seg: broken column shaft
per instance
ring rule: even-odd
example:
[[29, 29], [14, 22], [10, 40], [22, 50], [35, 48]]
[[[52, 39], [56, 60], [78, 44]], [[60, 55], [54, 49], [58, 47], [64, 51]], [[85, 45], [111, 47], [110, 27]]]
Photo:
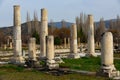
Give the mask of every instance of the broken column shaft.
[[114, 58], [113, 53], [113, 37], [111, 32], [106, 32], [102, 35], [103, 37], [102, 36], [101, 47], [101, 59], [102, 63], [100, 73], [101, 74], [105, 75], [103, 76], [113, 77], [120, 76], [119, 71], [116, 70], [114, 66], [114, 60], [113, 56]]
[[59, 65], [55, 62], [54, 58], [55, 60], [54, 56], [55, 58], [54, 47], [54, 37], [52, 36], [47, 36], [46, 40], [47, 38], [47, 43], [46, 41], [47, 45], [46, 49], [47, 48], [46, 50], [47, 54], [46, 53], [47, 58], [47, 62], [46, 62], [49, 69], [54, 69], [59, 67]]
[[36, 61], [36, 39], [34, 38], [30, 38], [29, 43], [29, 59], [32, 60]]

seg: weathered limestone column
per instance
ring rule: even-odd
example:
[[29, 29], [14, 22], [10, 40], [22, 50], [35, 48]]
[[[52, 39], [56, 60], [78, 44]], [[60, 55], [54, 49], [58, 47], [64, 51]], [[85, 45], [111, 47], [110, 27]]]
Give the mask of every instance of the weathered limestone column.
[[93, 16], [92, 15], [88, 15], [88, 51], [87, 56], [97, 56], [95, 55], [95, 51], [94, 38], [94, 25]]
[[45, 58], [46, 56], [46, 37], [48, 34], [48, 15], [47, 10], [43, 8], [42, 10], [41, 8], [41, 22], [40, 35], [40, 49], [41, 53], [40, 54], [40, 58]]
[[66, 43], [66, 38], [64, 38], [64, 48], [67, 48]]
[[54, 57], [55, 56], [54, 49], [54, 37], [52, 36], [47, 36], [47, 50], [46, 48], [47, 55], [46, 53], [47, 59], [47, 65], [49, 69], [54, 69], [59, 67], [59, 65], [55, 62]]
[[104, 33], [102, 38], [101, 45], [102, 45], [101, 50], [101, 62], [102, 60], [101, 71], [100, 71], [104, 76], [113, 77], [120, 76], [119, 71], [116, 70], [114, 66], [113, 50], [113, 37], [111, 32], [107, 32], [105, 33]]
[[71, 28], [71, 32], [70, 43], [70, 51], [71, 51], [69, 56], [67, 57], [74, 58], [80, 58], [80, 57], [77, 52], [77, 29], [76, 24], [72, 24]]
[[29, 43], [29, 59], [35, 61], [36, 61], [36, 39], [34, 38], [30, 38]]
[[24, 63], [24, 60], [22, 56], [22, 51], [21, 38], [21, 20], [20, 7], [19, 5], [15, 5], [14, 8], [14, 25], [13, 30], [14, 44], [14, 57], [12, 61], [13, 63], [18, 64]]

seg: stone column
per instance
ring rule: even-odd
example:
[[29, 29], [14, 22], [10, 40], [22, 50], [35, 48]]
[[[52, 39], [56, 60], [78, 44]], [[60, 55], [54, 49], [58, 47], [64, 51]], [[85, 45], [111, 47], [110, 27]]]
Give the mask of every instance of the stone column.
[[113, 37], [111, 32], [105, 32], [103, 35], [101, 43], [102, 47], [101, 48], [101, 60], [102, 62], [101, 69], [100, 73], [101, 71], [104, 76], [112, 77], [119, 76], [119, 74], [120, 76], [119, 71], [116, 70], [114, 66], [113, 50]]
[[94, 25], [93, 16], [92, 15], [88, 15], [88, 51], [87, 56], [97, 56], [95, 55], [95, 51], [94, 38]]
[[21, 20], [20, 7], [19, 5], [15, 5], [14, 8], [14, 25], [13, 30], [14, 44], [14, 57], [13, 61], [12, 59], [13, 63], [18, 64], [24, 63], [24, 60], [22, 56], [22, 50], [21, 37]]
[[77, 29], [76, 24], [72, 24], [71, 28], [71, 32], [69, 33], [71, 33], [70, 42], [70, 51], [71, 51], [69, 56], [67, 57], [74, 58], [80, 58], [80, 57], [77, 52]]
[[48, 48], [46, 49], [47, 55], [46, 53], [47, 61], [47, 65], [49, 69], [54, 69], [59, 67], [59, 65], [55, 62], [54, 57], [55, 57], [54, 48], [54, 37], [52, 36], [47, 36], [47, 43], [46, 41], [47, 45], [46, 47]]
[[29, 43], [29, 59], [35, 61], [36, 61], [36, 39], [34, 38], [30, 38]]
[[64, 48], [68, 48], [66, 46], [66, 38], [64, 38]]
[[40, 58], [43, 58], [41, 59], [46, 58], [46, 37], [48, 34], [48, 15], [47, 10], [43, 8], [42, 10], [41, 8], [41, 22], [40, 35], [40, 49], [41, 53], [40, 54]]

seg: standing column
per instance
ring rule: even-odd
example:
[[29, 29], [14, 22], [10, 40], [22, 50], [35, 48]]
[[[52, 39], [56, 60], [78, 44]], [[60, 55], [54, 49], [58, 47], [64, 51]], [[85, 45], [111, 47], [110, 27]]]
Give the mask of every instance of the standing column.
[[41, 53], [40, 54], [40, 58], [45, 58], [46, 56], [46, 37], [48, 34], [48, 15], [47, 10], [43, 8], [42, 10], [41, 8], [41, 23], [40, 36], [40, 49]]
[[68, 48], [66, 46], [66, 38], [64, 38], [64, 48]]
[[80, 57], [77, 52], [77, 29], [76, 24], [72, 24], [71, 28], [71, 32], [70, 43], [70, 53], [69, 57], [72, 58], [80, 58]]
[[22, 63], [24, 62], [24, 60], [22, 56], [22, 51], [21, 38], [21, 20], [20, 7], [19, 5], [15, 5], [14, 8], [14, 25], [13, 30], [14, 44], [14, 58], [13, 62], [15, 63], [19, 63], [17, 64]]
[[30, 38], [29, 43], [29, 59], [35, 61], [36, 61], [36, 39], [34, 38]]
[[102, 38], [101, 45], [102, 45], [101, 50], [101, 60], [102, 62], [101, 71], [104, 76], [112, 77], [119, 76], [119, 71], [116, 71], [115, 67], [114, 66], [113, 50], [113, 37], [111, 32], [107, 32], [105, 33], [104, 33]]
[[88, 15], [88, 51], [87, 56], [97, 56], [95, 55], [95, 51], [94, 38], [94, 25], [93, 16], [92, 15]]
[[47, 49], [46, 48], [47, 55], [46, 53], [47, 61], [47, 65], [49, 69], [59, 68], [58, 67], [60, 66], [55, 62], [54, 57], [55, 56], [54, 49], [54, 37], [52, 36], [47, 36], [47, 47], [46, 45]]

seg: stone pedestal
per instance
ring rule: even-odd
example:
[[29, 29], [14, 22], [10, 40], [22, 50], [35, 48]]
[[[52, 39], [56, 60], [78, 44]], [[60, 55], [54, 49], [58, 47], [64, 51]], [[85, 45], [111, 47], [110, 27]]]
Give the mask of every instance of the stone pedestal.
[[41, 20], [40, 33], [40, 58], [42, 59], [46, 58], [46, 37], [48, 34], [48, 15], [47, 10], [43, 8], [42, 10], [41, 8]]
[[24, 58], [22, 56], [22, 48], [21, 35], [21, 19], [20, 10], [20, 6], [16, 5], [14, 7], [14, 25], [13, 30], [14, 44], [14, 56], [11, 61], [13, 62], [11, 63], [18, 64], [23, 64], [24, 62]]
[[47, 55], [46, 53], [47, 59], [46, 64], [49, 70], [50, 69], [54, 69], [59, 68], [59, 64], [56, 63], [54, 59], [55, 59], [54, 56], [55, 55], [54, 50], [54, 37], [52, 36], [47, 36], [46, 40], [47, 38], [47, 43], [46, 41], [47, 45], [47, 50], [46, 48]]
[[119, 71], [117, 71], [114, 65], [113, 50], [113, 37], [111, 32], [105, 32], [103, 35], [101, 43], [101, 59], [102, 63], [101, 68], [99, 73], [103, 75], [101, 76], [106, 76], [110, 78], [116, 77], [120, 76]]
[[86, 56], [92, 56], [96, 57], [98, 55], [95, 55], [95, 51], [94, 38], [94, 25], [93, 16], [92, 15], [88, 15], [88, 51]]
[[80, 58], [80, 56], [78, 56], [77, 47], [77, 29], [76, 24], [72, 24], [71, 28], [71, 32], [69, 33], [71, 33], [70, 42], [70, 54], [67, 56], [70, 58]]

